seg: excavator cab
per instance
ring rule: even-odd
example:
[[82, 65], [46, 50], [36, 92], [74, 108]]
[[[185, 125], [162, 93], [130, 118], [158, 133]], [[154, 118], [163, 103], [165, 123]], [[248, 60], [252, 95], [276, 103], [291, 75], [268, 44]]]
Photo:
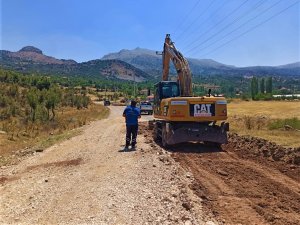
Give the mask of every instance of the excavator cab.
[[154, 113], [160, 114], [161, 112], [161, 101], [164, 99], [181, 96], [180, 95], [180, 90], [179, 85], [177, 82], [173, 81], [162, 81], [155, 84], [155, 89], [153, 107], [154, 105]]
[[176, 97], [180, 96], [180, 91], [178, 83], [174, 81], [161, 81], [155, 85], [155, 89], [157, 90], [155, 94], [154, 98], [158, 98], [159, 100], [167, 98]]

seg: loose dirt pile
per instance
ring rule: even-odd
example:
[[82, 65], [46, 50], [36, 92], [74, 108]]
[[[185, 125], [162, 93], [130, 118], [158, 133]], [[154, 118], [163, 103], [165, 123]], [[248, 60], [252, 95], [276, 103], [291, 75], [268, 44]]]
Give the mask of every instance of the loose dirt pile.
[[226, 148], [232, 148], [236, 152], [241, 155], [245, 154], [248, 157], [252, 156], [252, 157], [258, 157], [262, 156], [270, 161], [281, 161], [288, 164], [300, 165], [300, 147], [296, 148], [286, 148], [278, 145], [274, 143], [260, 138], [252, 137], [246, 137], [240, 136], [236, 134], [229, 134], [229, 143]]
[[225, 145], [221, 148], [192, 143], [173, 146], [168, 149], [172, 156], [187, 172], [193, 181], [190, 187], [201, 200], [207, 213], [211, 213], [218, 219], [220, 224], [256, 224], [293, 225], [300, 224], [300, 180], [299, 176], [300, 172], [299, 161], [299, 149], [291, 149], [281, 147], [261, 139], [249, 137], [241, 137], [235, 134], [231, 134], [229, 140], [229, 144]]

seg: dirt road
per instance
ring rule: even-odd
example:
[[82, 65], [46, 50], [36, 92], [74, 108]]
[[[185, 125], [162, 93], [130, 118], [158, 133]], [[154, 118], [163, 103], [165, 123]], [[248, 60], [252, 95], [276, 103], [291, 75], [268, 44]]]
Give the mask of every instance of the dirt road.
[[[124, 121], [121, 115], [123, 107], [111, 107], [111, 113], [108, 119], [94, 122], [84, 127], [82, 134], [51, 147], [21, 162], [20, 164], [1, 169], [1, 192], [0, 224], [7, 224], [214, 224], [207, 214], [204, 218], [199, 199], [188, 187], [192, 181], [184, 176], [184, 172], [172, 159], [169, 154], [145, 140], [144, 135], [139, 135], [137, 151], [123, 152], [124, 135], [125, 131]], [[148, 120], [146, 116], [141, 120]]]
[[146, 122], [151, 116], [142, 116], [137, 151], [123, 152], [125, 128], [121, 115], [123, 107], [111, 107], [111, 114], [108, 119], [94, 122], [84, 127], [82, 134], [50, 148], [16, 165], [1, 169], [1, 194], [0, 223], [5, 224], [186, 224], [202, 224], [206, 225], [223, 224], [256, 224], [293, 225], [300, 224], [300, 149], [286, 149], [263, 140], [252, 138], [244, 138], [232, 134], [228, 143], [221, 148], [189, 143], [175, 146], [166, 150], [161, 148], [159, 143], [153, 142], [152, 133], [147, 127]]

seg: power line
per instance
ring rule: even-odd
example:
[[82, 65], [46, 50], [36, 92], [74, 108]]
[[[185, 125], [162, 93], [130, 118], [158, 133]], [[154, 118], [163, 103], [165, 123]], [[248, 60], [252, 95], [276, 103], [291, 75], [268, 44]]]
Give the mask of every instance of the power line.
[[[205, 19], [207, 20], [205, 20], [199, 25], [197, 26], [200, 27], [204, 24], [207, 22], [205, 21], [208, 21], [212, 16], [213, 18], [214, 13], [215, 15], [216, 13], [217, 12], [222, 8], [225, 6], [228, 1], [225, 1], [222, 5], [213, 12], [210, 16]], [[192, 33], [190, 33], [187, 37], [191, 36], [191, 35], [193, 32], [194, 34], [195, 30], [194, 28], [194, 32], [192, 30]], [[189, 38], [185, 38], [180, 42], [185, 42], [183, 41]]]
[[194, 10], [195, 10], [197, 6], [201, 1], [202, 0], [198, 0], [196, 3], [191, 9], [188, 14], [187, 13], [185, 17], [182, 21], [181, 19], [181, 22], [174, 31], [174, 35], [178, 30], [184, 23], [189, 16], [193, 11]]
[[[212, 40], [210, 39], [216, 36], [229, 27], [233, 24], [240, 20], [242, 18], [246, 15], [251, 11], [253, 10], [251, 10], [249, 11], [245, 14], [244, 14], [240, 17], [237, 18], [233, 21], [224, 27], [219, 31], [215, 33], [208, 38], [203, 41], [197, 45], [195, 47], [188, 50], [187, 53], [193, 51], [197, 48], [199, 47], [210, 40]], [[254, 19], [263, 14], [281, 2], [283, 0], [280, 0], [278, 1], [274, 4], [272, 5], [264, 11], [256, 16], [255, 18], [254, 16]], [[253, 19], [250, 19], [250, 21], [253, 20]]]
[[201, 12], [197, 18], [196, 16], [196, 19], [191, 23], [190, 24], [188, 27], [183, 30], [182, 31], [177, 38], [177, 40], [181, 38], [181, 37], [184, 33], [184, 32], [190, 28], [200, 17], [204, 15], [213, 4], [216, 0], [212, 0], [212, 1], [208, 6], [208, 7]]
[[[259, 14], [252, 18], [248, 20], [244, 23], [239, 26], [230, 32], [225, 35], [221, 38], [206, 46], [200, 49], [197, 50], [200, 51], [205, 49], [224, 39], [226, 37], [236, 31], [242, 27], [246, 24], [267, 12], [270, 9], [276, 5], [276, 4], [270, 7], [266, 10], [260, 14]], [[196, 49], [191, 50], [193, 51], [189, 51], [192, 52]]]
[[252, 27], [246, 31], [237, 36], [226, 42], [209, 52], [203, 55], [204, 56], [211, 54], [213, 52], [214, 52], [220, 48], [221, 48], [233, 41], [248, 33], [262, 25], [266, 23], [275, 17], [281, 14], [298, 3], [300, 2], [298, 1], [296, 1], [296, 2], [287, 7], [280, 11], [276, 13], [267, 19], [256, 25]]
[[[233, 10], [228, 14], [227, 15], [227, 16], [218, 22], [218, 23], [208, 30], [208, 31], [212, 29], [214, 27], [221, 23], [226, 19], [233, 14], [238, 10], [245, 4], [250, 0], [245, 0], [245, 1]], [[206, 33], [207, 31], [206, 32], [202, 32], [201, 35], [197, 36], [199, 37], [197, 38], [193, 41], [189, 43], [189, 44], [184, 47], [184, 49], [188, 48], [189, 47], [197, 41], [200, 40], [201, 37], [203, 33]]]

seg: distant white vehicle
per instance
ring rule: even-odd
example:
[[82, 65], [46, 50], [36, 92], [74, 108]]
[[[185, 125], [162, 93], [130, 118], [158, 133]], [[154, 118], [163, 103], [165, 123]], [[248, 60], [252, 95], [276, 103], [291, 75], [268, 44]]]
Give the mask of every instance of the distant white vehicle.
[[139, 106], [140, 108], [141, 114], [143, 113], [147, 113], [148, 115], [152, 115], [153, 113], [153, 108], [151, 103], [149, 102], [141, 102]]
[[289, 94], [285, 95], [274, 95], [272, 96], [276, 98], [285, 97], [293, 97], [300, 98], [300, 94]]

